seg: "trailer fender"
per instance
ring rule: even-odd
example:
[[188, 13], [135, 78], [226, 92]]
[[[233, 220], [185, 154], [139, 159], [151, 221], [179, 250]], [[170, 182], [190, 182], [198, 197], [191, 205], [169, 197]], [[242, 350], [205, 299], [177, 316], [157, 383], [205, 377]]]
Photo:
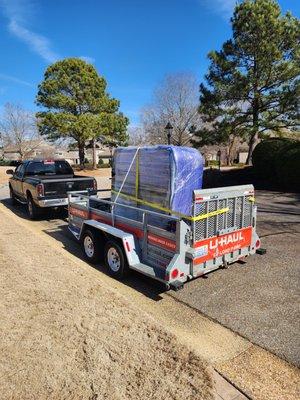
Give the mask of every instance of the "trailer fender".
[[103, 223], [93, 220], [85, 220], [82, 227], [81, 231], [80, 236], [81, 237], [86, 227], [91, 227], [98, 230], [102, 232], [107, 236], [114, 238], [118, 238], [122, 243], [124, 252], [127, 258], [128, 264], [130, 266], [140, 263], [140, 260], [137, 251], [135, 243], [135, 239], [133, 235], [120, 229], [114, 227], [107, 224]]

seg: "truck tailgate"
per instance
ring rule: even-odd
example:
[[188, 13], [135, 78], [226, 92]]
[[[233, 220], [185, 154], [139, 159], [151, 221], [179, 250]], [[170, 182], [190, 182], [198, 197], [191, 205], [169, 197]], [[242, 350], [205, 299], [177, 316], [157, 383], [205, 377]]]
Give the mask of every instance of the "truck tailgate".
[[43, 179], [42, 182], [44, 186], [44, 193], [45, 197], [67, 197], [67, 192], [72, 191], [79, 191], [89, 189], [94, 189], [94, 178], [86, 177], [76, 177], [74, 178], [52, 179]]

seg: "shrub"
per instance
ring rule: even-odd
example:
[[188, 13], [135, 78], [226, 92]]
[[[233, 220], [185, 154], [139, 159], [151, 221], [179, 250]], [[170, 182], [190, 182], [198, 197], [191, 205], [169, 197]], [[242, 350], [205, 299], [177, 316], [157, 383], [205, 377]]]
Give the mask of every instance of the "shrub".
[[291, 139], [281, 138], [271, 138], [263, 141], [258, 144], [253, 151], [252, 160], [253, 165], [257, 173], [261, 176], [267, 178], [274, 178], [276, 171], [276, 166], [279, 159], [282, 151], [289, 146], [294, 143]]
[[280, 152], [279, 157], [276, 164], [276, 175], [280, 182], [283, 187], [292, 191], [300, 191], [300, 142], [294, 142]]
[[111, 168], [110, 163], [104, 163], [100, 165], [98, 163], [98, 168], [110, 168], [110, 166]]
[[218, 167], [219, 165], [219, 161], [217, 160], [208, 160], [207, 162], [207, 166], [210, 167], [214, 166]]
[[99, 158], [98, 165], [99, 166], [103, 165], [104, 163], [104, 162], [102, 158]]

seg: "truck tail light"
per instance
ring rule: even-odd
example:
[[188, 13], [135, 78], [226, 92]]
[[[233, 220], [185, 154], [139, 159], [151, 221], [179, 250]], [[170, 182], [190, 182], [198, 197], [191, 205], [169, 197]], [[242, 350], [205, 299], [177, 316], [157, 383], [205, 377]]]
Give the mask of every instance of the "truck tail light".
[[93, 183], [93, 190], [97, 190], [97, 182], [94, 178]]
[[43, 197], [44, 195], [44, 185], [41, 183], [36, 186], [37, 194], [38, 197]]
[[256, 242], [256, 248], [259, 248], [260, 246], [260, 242], [259, 238]]

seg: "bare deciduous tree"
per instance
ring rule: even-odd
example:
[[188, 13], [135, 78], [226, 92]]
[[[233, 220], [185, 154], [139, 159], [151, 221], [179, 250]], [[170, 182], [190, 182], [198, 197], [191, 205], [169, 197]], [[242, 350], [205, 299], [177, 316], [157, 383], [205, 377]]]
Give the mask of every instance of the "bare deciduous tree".
[[143, 108], [141, 118], [145, 134], [147, 138], [147, 142], [151, 144], [163, 143], [167, 143], [167, 139], [165, 127], [169, 121], [173, 127], [171, 143], [177, 145], [188, 145], [191, 139], [190, 129], [193, 125], [196, 129], [201, 123], [201, 117], [198, 112], [198, 84], [195, 75], [191, 73], [175, 73], [166, 76], [159, 86], [155, 89], [152, 103]]
[[149, 144], [147, 136], [142, 126], [135, 126], [133, 127], [129, 127], [128, 130], [129, 138], [129, 142], [128, 144], [132, 146], [143, 146]]
[[36, 125], [36, 120], [34, 114], [22, 108], [21, 106], [8, 103], [4, 106], [4, 110], [0, 118], [0, 131], [2, 142], [4, 147], [10, 145], [16, 148], [16, 152], [20, 155], [20, 159], [22, 160], [31, 154], [32, 151], [38, 147], [41, 141], [40, 137], [39, 137]]

